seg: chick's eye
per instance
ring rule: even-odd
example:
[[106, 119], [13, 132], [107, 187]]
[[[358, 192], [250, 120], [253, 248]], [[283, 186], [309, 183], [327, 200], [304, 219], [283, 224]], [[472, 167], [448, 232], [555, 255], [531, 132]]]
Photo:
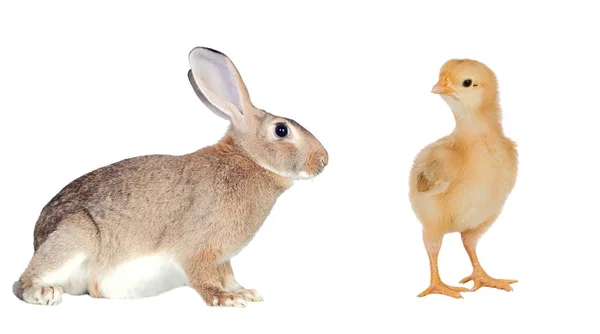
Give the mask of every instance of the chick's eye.
[[283, 138], [287, 136], [289, 131], [288, 132], [288, 127], [284, 124], [277, 124], [275, 128], [275, 133], [277, 137]]
[[466, 79], [468, 80], [464, 80], [462, 85], [464, 86], [462, 87], [470, 87], [472, 84], [472, 80], [470, 79]]

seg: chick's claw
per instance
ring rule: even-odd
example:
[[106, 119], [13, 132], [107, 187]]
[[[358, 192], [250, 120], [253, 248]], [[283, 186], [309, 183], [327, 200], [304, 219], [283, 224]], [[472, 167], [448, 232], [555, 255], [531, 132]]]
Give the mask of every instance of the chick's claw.
[[440, 294], [459, 299], [463, 298], [460, 292], [465, 292], [470, 291], [466, 288], [449, 286], [445, 284], [440, 282], [435, 284], [430, 285], [425, 291], [418, 295], [418, 297], [422, 297], [426, 296], [430, 294]]
[[508, 292], [513, 291], [513, 288], [509, 285], [517, 282], [517, 280], [505, 279], [499, 279], [493, 278], [486, 274], [475, 273], [471, 275], [466, 277], [459, 282], [463, 284], [473, 280], [474, 284], [470, 291], [476, 291], [482, 287], [489, 287], [504, 290]]

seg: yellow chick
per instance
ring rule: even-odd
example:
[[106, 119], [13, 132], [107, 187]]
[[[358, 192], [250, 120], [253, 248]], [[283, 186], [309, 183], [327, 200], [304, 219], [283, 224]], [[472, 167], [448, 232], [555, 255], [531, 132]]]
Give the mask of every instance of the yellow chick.
[[456, 124], [452, 133], [425, 147], [415, 158], [410, 175], [410, 190], [409, 195], [412, 208], [423, 226], [423, 238], [430, 264], [430, 286], [417, 296], [421, 297], [431, 294], [441, 294], [462, 299], [461, 292], [470, 291], [466, 288], [449, 286], [442, 282], [438, 270], [437, 259], [444, 235], [453, 232], [461, 233], [462, 241], [473, 267], [473, 272], [459, 283], [474, 282], [472, 292], [483, 286], [512, 291], [510, 284], [518, 281], [492, 278], [484, 270], [478, 260], [476, 253], [477, 241], [496, 220], [516, 182], [518, 166], [518, 156], [515, 143], [504, 135], [501, 120], [501, 109], [499, 105], [496, 76], [487, 66], [477, 61], [468, 59], [452, 59], [444, 64], [439, 75], [439, 80], [432, 89], [432, 93], [440, 94], [452, 110]]

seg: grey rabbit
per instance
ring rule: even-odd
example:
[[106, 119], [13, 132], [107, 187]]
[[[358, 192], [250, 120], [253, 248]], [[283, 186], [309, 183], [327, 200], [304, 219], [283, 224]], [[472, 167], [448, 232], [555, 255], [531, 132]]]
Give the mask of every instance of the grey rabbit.
[[87, 294], [99, 298], [139, 298], [152, 296], [186, 284], [196, 290], [209, 306], [245, 306], [247, 302], [261, 301], [262, 297], [255, 290], [243, 288], [235, 279], [229, 260], [249, 243], [270, 212], [278, 197], [297, 180], [312, 178], [321, 173], [328, 162], [328, 153], [318, 140], [307, 130], [293, 120], [273, 115], [255, 107], [251, 101], [246, 87], [236, 67], [224, 53], [204, 47], [195, 47], [189, 54], [190, 69], [188, 77], [197, 95], [211, 111], [231, 122], [225, 135], [218, 143], [181, 156], [154, 155], [131, 158], [100, 168], [82, 176], [66, 186], [43, 208], [34, 230], [34, 254], [22, 276], [15, 284], [15, 294], [29, 304], [59, 305], [63, 292], [74, 295]]

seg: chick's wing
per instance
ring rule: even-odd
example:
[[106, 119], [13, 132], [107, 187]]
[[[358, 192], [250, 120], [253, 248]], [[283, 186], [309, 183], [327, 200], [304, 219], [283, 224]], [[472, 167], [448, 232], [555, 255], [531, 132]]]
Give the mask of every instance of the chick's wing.
[[440, 145], [436, 145], [427, 148], [420, 154], [416, 161], [414, 171], [416, 182], [416, 187], [417, 191], [434, 195], [438, 195], [445, 192], [457, 176], [457, 168], [455, 168], [456, 160], [452, 151], [445, 147]]

